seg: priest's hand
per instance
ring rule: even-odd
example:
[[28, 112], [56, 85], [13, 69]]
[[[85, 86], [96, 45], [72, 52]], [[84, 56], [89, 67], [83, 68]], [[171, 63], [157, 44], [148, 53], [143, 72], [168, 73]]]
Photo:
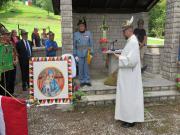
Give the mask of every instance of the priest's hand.
[[115, 52], [113, 53], [118, 59], [120, 56], [120, 54], [116, 54]]
[[140, 46], [139, 46], [141, 50], [144, 46], [144, 44], [140, 42], [139, 43]]
[[79, 61], [79, 57], [76, 56], [75, 59], [77, 62]]

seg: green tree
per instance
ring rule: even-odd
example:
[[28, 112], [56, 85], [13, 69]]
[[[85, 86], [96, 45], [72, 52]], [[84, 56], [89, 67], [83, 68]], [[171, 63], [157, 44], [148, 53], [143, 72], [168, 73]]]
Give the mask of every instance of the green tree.
[[162, 38], [164, 34], [162, 33], [164, 33], [165, 25], [166, 9], [166, 0], [160, 0], [157, 4], [157, 5], [153, 7], [149, 13], [150, 18], [149, 19], [149, 36], [155, 37]]
[[52, 0], [44, 0], [43, 9], [44, 9], [48, 12], [48, 16], [50, 12], [53, 12]]
[[33, 5], [37, 6], [38, 7], [42, 8], [48, 12], [48, 16], [50, 12], [53, 12], [52, 0], [33, 0]]
[[2, 9], [8, 5], [10, 1], [11, 2], [15, 0], [0, 0], [0, 9]]

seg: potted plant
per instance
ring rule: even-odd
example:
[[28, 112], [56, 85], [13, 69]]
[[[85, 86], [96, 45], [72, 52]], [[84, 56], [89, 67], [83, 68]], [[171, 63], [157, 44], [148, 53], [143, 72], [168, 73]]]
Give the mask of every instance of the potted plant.
[[74, 82], [73, 85], [73, 97], [72, 95], [73, 100], [73, 104], [76, 105], [77, 105], [77, 104], [82, 98], [82, 96], [85, 96], [85, 93], [81, 90], [79, 85], [78, 84]]
[[177, 74], [176, 77], [176, 85], [178, 90], [180, 90], [180, 74]]

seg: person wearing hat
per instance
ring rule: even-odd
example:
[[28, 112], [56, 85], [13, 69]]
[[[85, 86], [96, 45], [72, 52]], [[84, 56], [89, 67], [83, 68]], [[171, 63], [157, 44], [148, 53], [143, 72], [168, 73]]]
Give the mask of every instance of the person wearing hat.
[[28, 32], [24, 31], [26, 30], [21, 30], [21, 35], [22, 39], [17, 43], [16, 48], [17, 49], [18, 57], [20, 65], [22, 77], [22, 83], [23, 91], [26, 91], [29, 87], [29, 59], [31, 58], [32, 54], [32, 42], [28, 40]]
[[143, 90], [141, 72], [141, 67], [139, 50], [139, 46], [138, 41], [136, 37], [133, 33], [133, 28], [132, 24], [133, 20], [133, 16], [132, 19], [125, 22], [122, 27], [123, 31], [123, 35], [127, 41], [124, 48], [121, 53], [122, 54], [113, 54], [118, 58], [119, 62], [118, 77], [117, 83], [116, 98], [115, 115], [115, 119], [117, 120], [121, 120], [122, 122], [122, 126], [125, 128], [133, 127], [135, 124], [135, 122], [143, 122], [144, 120], [144, 107], [143, 94]]
[[[10, 36], [11, 33], [7, 31], [3, 33], [4, 43], [2, 44], [5, 44], [12, 45], [13, 51], [12, 50], [13, 65], [13, 69], [3, 72], [0, 77], [1, 77], [0, 82], [0, 83], [10, 94], [14, 94], [15, 81], [16, 73], [17, 57], [17, 55], [15, 47], [10, 39], [11, 39]], [[1, 87], [0, 89], [0, 95], [10, 96], [9, 94], [5, 92]]]
[[4, 35], [6, 33], [10, 33], [8, 31], [3, 24], [0, 23], [0, 36]]
[[80, 20], [79, 19], [78, 25], [77, 23], [79, 29], [78, 31], [74, 33], [73, 38], [73, 54], [75, 58], [78, 65], [78, 72], [80, 84], [81, 87], [86, 86], [84, 85], [91, 86], [89, 71], [88, 66], [87, 59], [88, 51], [89, 49], [92, 56], [94, 51], [93, 48], [93, 41], [91, 32], [86, 30], [86, 22], [84, 18]]
[[138, 40], [140, 49], [141, 66], [142, 73], [146, 70], [147, 66], [148, 65], [144, 65], [144, 61], [143, 63], [144, 59], [144, 55], [146, 51], [147, 47], [147, 38], [145, 29], [143, 28], [144, 26], [144, 21], [143, 19], [139, 19], [137, 23], [138, 27], [134, 30], [134, 34], [135, 34]]

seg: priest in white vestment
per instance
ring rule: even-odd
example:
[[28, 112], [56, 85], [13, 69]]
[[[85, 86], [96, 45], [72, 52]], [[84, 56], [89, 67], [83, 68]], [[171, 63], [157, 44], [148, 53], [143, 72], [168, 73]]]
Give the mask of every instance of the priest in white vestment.
[[143, 90], [141, 72], [140, 54], [138, 41], [136, 37], [133, 33], [133, 26], [132, 28], [133, 16], [130, 20], [123, 24], [123, 34], [127, 41], [126, 45], [125, 46], [120, 55], [114, 53], [114, 54], [119, 60], [119, 67], [117, 85], [116, 98], [115, 115], [115, 120], [119, 120], [123, 121], [122, 126], [126, 128], [135, 126], [135, 122], [143, 122], [144, 120], [144, 103]]

